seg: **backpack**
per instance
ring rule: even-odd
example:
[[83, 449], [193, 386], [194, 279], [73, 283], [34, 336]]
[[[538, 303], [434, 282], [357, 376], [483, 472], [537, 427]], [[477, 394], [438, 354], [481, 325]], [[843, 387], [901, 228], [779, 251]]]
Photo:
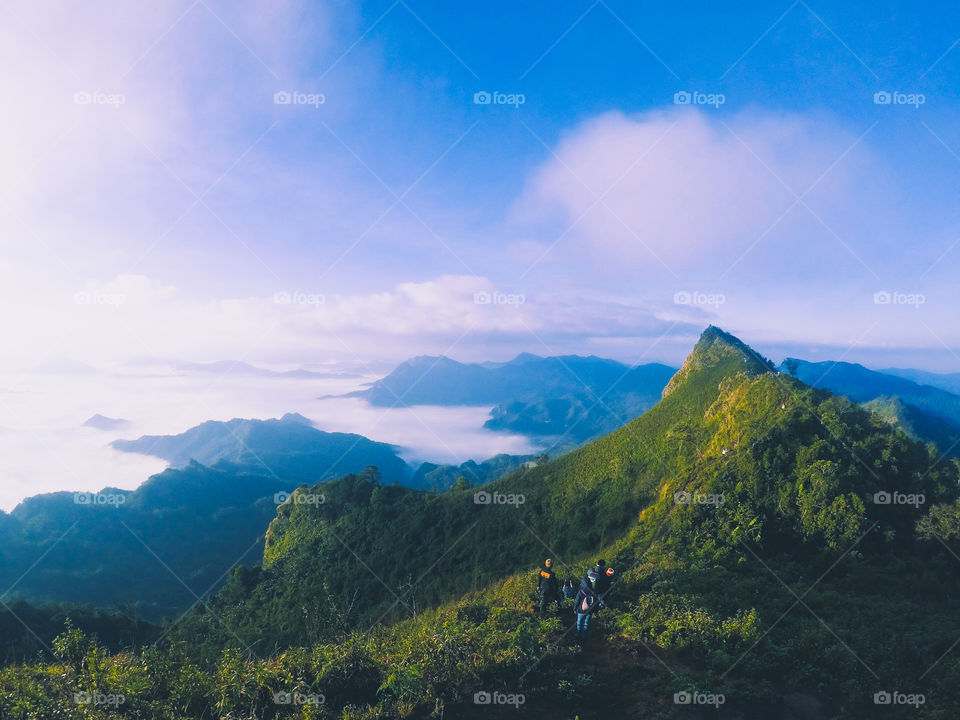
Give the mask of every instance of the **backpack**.
[[584, 597], [577, 610], [580, 613], [589, 613], [594, 607], [598, 600], [597, 595], [592, 591], [583, 591]]

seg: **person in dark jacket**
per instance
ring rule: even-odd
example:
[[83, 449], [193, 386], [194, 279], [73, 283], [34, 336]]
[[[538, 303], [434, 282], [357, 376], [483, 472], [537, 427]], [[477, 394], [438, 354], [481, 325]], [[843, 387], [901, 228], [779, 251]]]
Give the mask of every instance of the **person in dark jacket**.
[[577, 637], [582, 642], [587, 635], [590, 617], [599, 607], [600, 599], [596, 591], [596, 577], [591, 577], [593, 570], [582, 581], [574, 602], [574, 611], [577, 616]]
[[612, 583], [612, 577], [607, 574], [609, 569], [606, 567], [606, 563], [604, 559], [599, 559], [594, 567], [590, 572], [595, 574], [598, 579], [596, 590], [601, 599], [605, 596]]
[[555, 603], [559, 610], [562, 598], [559, 587], [559, 583], [555, 573], [552, 567], [552, 560], [548, 558], [545, 562], [538, 575], [537, 590], [539, 597], [539, 608], [541, 615], [546, 615], [551, 604]]
[[615, 572], [613, 567], [607, 567], [603, 575], [604, 581], [604, 589], [599, 594], [602, 602], [602, 604], [611, 593], [614, 580], [614, 576]]

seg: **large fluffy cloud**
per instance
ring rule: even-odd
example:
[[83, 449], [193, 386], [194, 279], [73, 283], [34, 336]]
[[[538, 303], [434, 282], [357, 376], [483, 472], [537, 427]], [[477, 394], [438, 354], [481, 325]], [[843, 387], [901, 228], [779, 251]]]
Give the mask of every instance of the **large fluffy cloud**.
[[852, 189], [860, 190], [873, 162], [855, 133], [828, 123], [759, 111], [746, 112], [731, 118], [710, 118], [703, 112], [684, 109], [629, 117], [617, 112], [595, 118], [566, 136], [533, 176], [519, 209], [528, 216], [541, 217], [560, 212], [574, 228], [571, 235], [584, 238], [622, 259], [641, 260], [658, 271], [679, 275], [708, 263], [722, 272], [767, 235], [781, 237], [808, 213], [802, 203], [814, 206], [818, 215], [833, 216], [836, 209], [849, 202]]
[[[616, 111], [591, 119], [564, 135], [530, 177], [525, 193], [515, 204], [515, 217], [530, 239], [516, 250], [529, 278], [543, 279], [562, 268], [577, 267], [576, 277], [602, 279], [604, 289], [668, 306], [673, 295], [702, 297], [721, 323], [770, 340], [878, 346], [897, 344], [939, 348], [958, 339], [949, 316], [955, 287], [944, 279], [944, 270], [957, 260], [943, 254], [945, 227], [918, 238], [918, 222], [927, 216], [917, 192], [905, 192], [896, 182], [897, 168], [871, 145], [872, 124], [852, 125], [825, 114], [792, 115], [754, 108], [731, 115], [690, 108], [675, 108], [630, 117]], [[898, 307], [873, 301], [875, 293], [924, 294], [925, 304]]]

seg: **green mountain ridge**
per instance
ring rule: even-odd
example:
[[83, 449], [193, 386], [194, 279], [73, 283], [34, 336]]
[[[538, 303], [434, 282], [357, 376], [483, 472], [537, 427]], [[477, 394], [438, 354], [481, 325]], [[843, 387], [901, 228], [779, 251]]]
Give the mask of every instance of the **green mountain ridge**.
[[[900, 422], [907, 433], [925, 442], [935, 442], [940, 452], [957, 456], [960, 452], [960, 396], [934, 386], [922, 384], [890, 373], [874, 371], [858, 364], [832, 361], [814, 363], [788, 358], [781, 367], [808, 384], [845, 396], [855, 402], [869, 405], [870, 409], [880, 412], [883, 417]], [[889, 398], [897, 398], [896, 403]]]
[[[299, 489], [276, 510], [259, 567], [238, 567], [215, 597], [171, 627], [166, 655], [111, 658], [112, 678], [155, 676], [156, 683], [129, 692], [122, 716], [181, 717], [468, 718], [555, 717], [591, 720], [610, 717], [857, 718], [877, 716], [875, 697], [894, 691], [925, 696], [918, 706], [882, 708], [890, 717], [949, 718], [960, 713], [960, 660], [950, 655], [960, 624], [943, 598], [960, 592], [954, 550], [932, 540], [938, 530], [948, 546], [960, 536], [957, 466], [856, 404], [777, 372], [749, 347], [717, 328], [708, 328], [655, 407], [609, 435], [538, 467], [520, 469], [481, 487], [436, 493], [383, 485], [373, 470]], [[580, 577], [599, 555], [617, 569], [614, 595], [592, 624], [592, 636], [581, 649], [570, 640], [571, 613], [538, 617], [533, 611], [534, 571], [548, 555], [564, 578]], [[11, 706], [55, 709], [72, 682], [94, 682], [82, 671], [59, 673], [42, 665], [0, 672], [0, 714]], [[470, 697], [495, 690], [524, 697], [522, 708], [475, 705]], [[277, 705], [275, 692], [323, 693], [322, 707]], [[675, 698], [721, 697], [722, 705], [690, 707]], [[95, 688], [132, 688], [131, 681], [100, 679]]]

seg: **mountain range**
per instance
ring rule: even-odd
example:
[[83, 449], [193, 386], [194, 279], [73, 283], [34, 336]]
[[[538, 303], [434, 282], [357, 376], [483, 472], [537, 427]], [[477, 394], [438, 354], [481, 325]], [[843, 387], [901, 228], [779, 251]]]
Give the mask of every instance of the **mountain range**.
[[[525, 695], [526, 711], [537, 717], [694, 717], [678, 698], [699, 697], [722, 701], [724, 717], [828, 718], [874, 716], [876, 698], [895, 692], [925, 694], [945, 717], [960, 708], [960, 665], [937, 662], [960, 633], [960, 623], [938, 598], [960, 590], [953, 550], [942, 546], [959, 536], [958, 467], [853, 402], [780, 373], [742, 342], [716, 328], [708, 328], [655, 407], [625, 426], [554, 461], [515, 471], [481, 487], [427, 493], [352, 476], [296, 492], [272, 521], [259, 567], [237, 569], [206, 611], [189, 614], [171, 634], [192, 641], [198, 662], [215, 662], [223, 647], [256, 648], [267, 637], [277, 647], [312, 647], [305, 683], [324, 690], [328, 710], [344, 718], [358, 705], [382, 716], [427, 717], [438, 704], [455, 717], [482, 717], [469, 696], [486, 688]], [[563, 578], [579, 578], [599, 555], [617, 568], [616, 598], [600, 616], [600, 628], [581, 650], [571, 643], [569, 618], [532, 614], [534, 569], [549, 555]], [[288, 652], [273, 657], [289, 674], [300, 656]], [[296, 500], [323, 489], [328, 502], [318, 506]], [[514, 709], [484, 710], [483, 717], [513, 717]]]
[[[557, 458], [537, 458], [477, 487], [461, 481], [441, 493], [388, 483], [372, 468], [278, 495], [258, 562], [249, 555], [216, 593], [170, 624], [155, 648], [109, 653], [88, 633], [69, 626], [52, 642], [52, 655], [0, 669], [0, 717], [81, 717], [86, 711], [70, 700], [78, 691], [125, 698], [121, 707], [102, 712], [104, 717], [192, 717], [469, 718], [555, 717], [597, 720], [610, 717], [823, 719], [877, 717], [949, 718], [960, 715], [960, 660], [955, 651], [960, 625], [948, 599], [960, 593], [960, 465], [865, 406], [881, 398], [897, 398], [933, 418], [950, 407], [948, 398], [900, 385], [889, 395], [890, 382], [841, 365], [813, 369], [795, 360], [778, 369], [735, 336], [710, 326], [649, 410], [612, 432]], [[615, 571], [613, 588], [582, 643], [574, 642], [571, 611], [536, 613], [536, 578], [546, 556], [562, 579], [579, 579], [602, 556]], [[226, 461], [211, 469], [196, 464], [166, 473], [196, 472], [194, 507], [175, 511], [197, 524], [217, 503], [214, 473], [237, 468]], [[846, 381], [845, 397], [803, 381], [804, 374], [815, 383]], [[112, 513], [151, 506], [146, 497], [121, 503]]]
[[[915, 438], [935, 443], [940, 451], [955, 456], [960, 454], [960, 397], [941, 388], [897, 376], [890, 371], [882, 372], [871, 370], [859, 364], [833, 361], [813, 363], [788, 357], [780, 367], [813, 387], [823, 388], [859, 403], [864, 403], [889, 421], [896, 423]], [[901, 371], [920, 378], [929, 377], [934, 374], [915, 371]]]
[[375, 406], [456, 405], [495, 405], [485, 427], [492, 430], [515, 432], [534, 438], [553, 452], [568, 450], [623, 425], [655, 404], [675, 368], [656, 363], [631, 367], [610, 359], [576, 356], [542, 357], [523, 352], [509, 362], [464, 364], [445, 357], [416, 357], [401, 364], [389, 374], [366, 389], [351, 395], [363, 397]]

